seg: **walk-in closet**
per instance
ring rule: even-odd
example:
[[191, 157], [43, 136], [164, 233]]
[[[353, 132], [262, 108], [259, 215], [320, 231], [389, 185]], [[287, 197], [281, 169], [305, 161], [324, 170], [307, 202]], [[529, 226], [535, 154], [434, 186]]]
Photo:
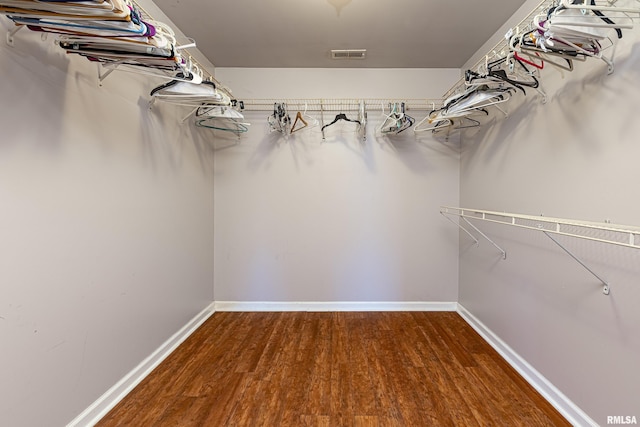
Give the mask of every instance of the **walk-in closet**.
[[184, 2], [177, 0], [0, 0], [0, 230], [0, 426], [582, 426], [635, 425], [640, 417], [640, 287], [640, 202], [633, 187], [639, 179], [640, 0], [491, 0], [477, 4], [408, 0], [391, 3], [359, 0]]

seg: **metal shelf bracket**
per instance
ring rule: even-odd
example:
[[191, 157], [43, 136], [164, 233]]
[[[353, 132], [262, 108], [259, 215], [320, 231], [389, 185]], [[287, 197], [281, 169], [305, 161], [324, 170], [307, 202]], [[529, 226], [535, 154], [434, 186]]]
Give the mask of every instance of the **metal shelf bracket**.
[[557, 240], [550, 235], [547, 231], [543, 231], [543, 233], [557, 245], [577, 262], [600, 281], [602, 282], [603, 286], [603, 294], [609, 295], [610, 291], [610, 283], [601, 277], [590, 268], [580, 259]]
[[[595, 272], [583, 261], [552, 236], [552, 234], [565, 236], [630, 248], [640, 249], [640, 227], [612, 224], [608, 219], [603, 223], [578, 220], [546, 217], [491, 211], [453, 207], [441, 206], [440, 212], [443, 216], [466, 232], [477, 245], [477, 240], [471, 232], [448, 216], [457, 216], [500, 250], [506, 260], [506, 252], [469, 221], [469, 219], [494, 223], [542, 232], [565, 252], [601, 282], [603, 286], [603, 294], [610, 295], [611, 284]], [[593, 235], [599, 233], [598, 237]]]
[[[484, 233], [473, 224], [469, 221], [464, 216], [460, 216], [461, 219], [472, 228], [488, 241], [502, 253], [502, 259], [506, 260], [507, 256], [506, 251], [502, 248]], [[440, 212], [443, 216], [456, 225], [461, 229], [473, 239], [475, 244], [479, 246], [479, 242], [477, 238], [470, 232], [466, 228], [452, 220], [447, 214], [448, 213], [445, 208], [444, 212], [442, 209]]]
[[8, 31], [6, 35], [6, 41], [7, 45], [13, 47], [14, 45], [14, 35], [24, 27], [24, 25], [19, 25], [14, 28]]

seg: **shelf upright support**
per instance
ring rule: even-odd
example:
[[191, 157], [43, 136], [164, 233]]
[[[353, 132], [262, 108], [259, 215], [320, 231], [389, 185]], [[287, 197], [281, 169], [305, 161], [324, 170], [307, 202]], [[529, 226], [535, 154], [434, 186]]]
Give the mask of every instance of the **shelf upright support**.
[[603, 294], [609, 295], [610, 291], [610, 284], [591, 269], [580, 259], [570, 251], [558, 241], [549, 234], [549, 232], [543, 230], [543, 233], [549, 238], [557, 245], [577, 262], [600, 281], [603, 283]]

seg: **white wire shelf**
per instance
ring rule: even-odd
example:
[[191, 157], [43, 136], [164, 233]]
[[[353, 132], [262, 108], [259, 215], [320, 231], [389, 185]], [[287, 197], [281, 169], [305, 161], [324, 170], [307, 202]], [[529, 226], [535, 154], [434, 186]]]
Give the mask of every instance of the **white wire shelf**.
[[349, 98], [341, 99], [322, 99], [318, 98], [300, 99], [293, 99], [280, 98], [276, 99], [242, 99], [245, 111], [272, 111], [275, 103], [285, 103], [290, 112], [295, 110], [316, 112], [325, 111], [336, 111], [341, 112], [358, 110], [361, 102], [364, 102], [367, 111], [381, 111], [383, 108], [388, 110], [389, 104], [400, 103], [405, 103], [405, 107], [407, 111], [413, 110], [430, 111], [440, 107], [443, 99], [402, 99], [398, 98], [394, 99], [390, 98], [362, 99]]
[[[466, 218], [475, 219], [540, 231], [546, 231], [550, 233], [633, 248], [640, 249], [640, 227], [605, 223], [601, 223], [548, 217], [517, 214], [442, 206], [441, 213], [455, 215]], [[597, 237], [593, 235], [596, 231], [605, 232]]]
[[455, 224], [467, 234], [478, 244], [478, 239], [464, 226], [452, 220], [450, 216], [456, 216], [486, 239], [502, 253], [503, 260], [507, 256], [506, 251], [497, 244], [475, 226], [470, 220], [478, 220], [542, 232], [569, 255], [603, 283], [603, 292], [608, 296], [610, 289], [610, 283], [601, 277], [551, 235], [559, 235], [636, 249], [640, 249], [640, 227], [615, 224], [594, 222], [541, 216], [526, 215], [492, 211], [445, 206], [441, 206], [440, 213], [447, 219]]

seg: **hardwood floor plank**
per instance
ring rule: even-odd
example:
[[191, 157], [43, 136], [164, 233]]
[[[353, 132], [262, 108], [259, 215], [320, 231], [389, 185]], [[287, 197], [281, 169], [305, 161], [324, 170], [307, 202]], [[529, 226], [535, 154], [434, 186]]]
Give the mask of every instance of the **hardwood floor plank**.
[[265, 380], [271, 380], [273, 375], [278, 372], [273, 366], [278, 366], [283, 356], [286, 340], [290, 340], [288, 329], [289, 323], [292, 319], [287, 319], [286, 316], [277, 316], [276, 320], [273, 325], [270, 338], [260, 357], [257, 362], [254, 372], [257, 376]]
[[239, 357], [235, 371], [238, 373], [254, 372], [257, 366], [258, 362], [262, 356], [271, 336], [277, 316], [277, 313], [254, 313], [256, 319], [252, 321], [251, 328], [242, 341], [240, 348]]
[[[332, 426], [331, 421], [329, 416], [305, 415], [297, 417], [300, 421], [300, 425], [306, 427], [328, 427]], [[285, 425], [289, 425], [293, 426], [299, 424], [296, 422], [292, 424], [282, 424]]]
[[349, 332], [350, 351], [351, 357], [349, 365], [351, 369], [349, 371], [354, 413], [358, 416], [377, 416], [379, 404], [376, 397], [375, 386], [372, 380], [370, 371], [369, 360], [370, 355], [367, 354], [366, 341], [372, 335], [366, 332], [370, 329], [370, 315], [365, 318], [359, 319], [353, 321], [354, 326]]
[[[448, 377], [451, 388], [449, 392], [454, 395], [459, 402], [463, 402], [464, 408], [464, 415], [467, 419], [471, 414], [479, 426], [483, 424], [483, 420], [492, 419], [494, 414], [489, 410], [490, 403], [487, 404], [486, 396], [482, 394], [485, 390], [484, 388], [477, 388], [477, 384], [469, 381], [469, 379], [464, 372], [477, 364], [474, 359], [466, 354], [464, 358], [458, 356], [467, 350], [460, 343], [456, 342], [456, 338], [448, 328], [448, 324], [455, 319], [446, 319], [448, 323], [444, 324], [442, 318], [437, 318], [433, 323], [434, 329], [443, 340], [444, 345], [446, 346], [440, 354], [443, 359], [449, 354], [455, 355], [450, 359], [449, 363], [444, 363], [440, 365]], [[458, 408], [462, 411], [462, 407]]]
[[172, 426], [176, 426], [183, 425], [190, 415], [194, 414], [194, 412], [202, 408], [197, 408], [198, 398], [194, 397], [187, 397], [179, 396], [175, 398], [158, 419], [156, 423], [157, 425]]
[[395, 397], [401, 417], [406, 426], [416, 426], [425, 425], [425, 420], [422, 419], [422, 411], [423, 407], [422, 403], [415, 392], [415, 387], [407, 386], [413, 383], [408, 371], [412, 366], [407, 358], [405, 358], [396, 341], [392, 336], [385, 338], [381, 338], [377, 343], [377, 354], [381, 357], [382, 361], [387, 368], [386, 377], [388, 380], [390, 391]]
[[[501, 400], [503, 407], [503, 411], [509, 414], [508, 419], [513, 425], [520, 426], [534, 425], [539, 426], [549, 426], [554, 425], [558, 421], [553, 421], [554, 416], [557, 412], [554, 408], [539, 395], [532, 387], [525, 383], [523, 379], [509, 366], [502, 359], [496, 360], [494, 354], [486, 355], [475, 355], [479, 365], [490, 376], [496, 376], [503, 379], [500, 387], [494, 390], [502, 396]], [[516, 378], [510, 377], [510, 375], [518, 376]], [[519, 380], [524, 382], [519, 384]]]
[[378, 350], [375, 340], [367, 340], [365, 347], [368, 357], [369, 374], [372, 382], [378, 409], [378, 415], [384, 418], [401, 419], [401, 416], [396, 398], [390, 386], [390, 382], [386, 368], [381, 358], [377, 355]]
[[297, 313], [216, 313], [209, 319], [101, 421], [97, 426], [224, 426], [404, 426], [475, 426], [498, 425], [521, 426], [569, 426], [567, 422], [456, 313], [421, 312], [401, 313], [360, 313]]
[[449, 414], [448, 402], [434, 385], [433, 378], [428, 372], [427, 368], [419, 368], [415, 367], [411, 368], [412, 376], [415, 380], [416, 393], [424, 404], [421, 408], [423, 412], [422, 418], [425, 420], [425, 425], [437, 427], [439, 426], [448, 427], [455, 427], [453, 419]]
[[437, 325], [437, 316], [429, 316], [420, 322], [420, 327], [428, 343], [428, 348], [432, 351], [435, 358], [431, 359], [425, 364], [425, 368], [427, 375], [435, 380], [435, 388], [439, 396], [444, 400], [446, 409], [446, 415], [450, 418], [454, 425], [479, 425], [478, 422], [461, 393], [455, 382], [456, 375], [452, 377], [451, 373], [463, 368], [458, 359], [451, 351], [450, 343], [443, 340]]
[[[433, 328], [437, 333], [443, 343], [445, 343], [450, 353], [459, 364], [463, 367], [468, 367], [475, 366], [475, 361], [470, 353], [469, 354], [452, 333], [448, 330], [446, 322], [451, 320], [449, 316], [443, 316], [439, 315], [433, 317], [431, 324]], [[444, 315], [449, 313], [440, 313]]]
[[354, 419], [354, 423], [355, 427], [384, 427], [380, 424], [379, 420], [379, 416], [368, 416], [356, 415]]
[[185, 423], [184, 426], [221, 426], [228, 425], [235, 414], [236, 409], [239, 402], [239, 397], [244, 395], [245, 390], [251, 380], [250, 374], [243, 374], [231, 373], [224, 378], [224, 386], [212, 387], [207, 394], [199, 399], [204, 409], [196, 416], [192, 416], [194, 420], [193, 423]]
[[305, 409], [308, 414], [325, 416], [330, 414], [331, 410], [331, 353], [332, 349], [331, 344], [331, 313], [323, 313], [313, 316], [318, 325], [318, 338], [315, 343], [316, 348], [309, 370], [310, 381], [306, 393]]

